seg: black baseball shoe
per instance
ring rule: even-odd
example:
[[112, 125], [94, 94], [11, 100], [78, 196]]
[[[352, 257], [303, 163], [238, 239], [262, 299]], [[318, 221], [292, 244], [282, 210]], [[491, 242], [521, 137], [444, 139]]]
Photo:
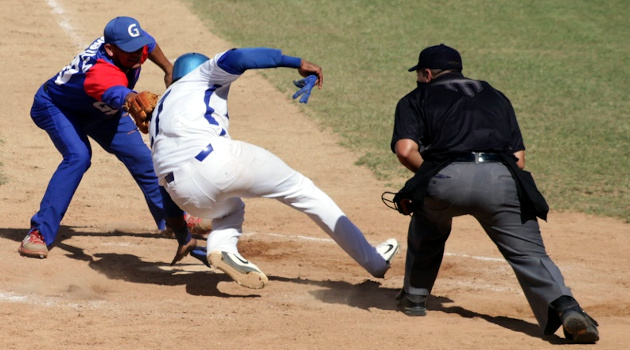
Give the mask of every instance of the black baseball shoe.
[[574, 298], [568, 295], [564, 295], [553, 301], [550, 305], [556, 312], [562, 325], [564, 334], [566, 339], [573, 343], [582, 344], [593, 344], [599, 340], [599, 334], [597, 329], [598, 323], [585, 312]]
[[426, 296], [420, 295], [415, 295], [406, 293], [404, 289], [400, 289], [402, 290], [396, 295], [396, 300], [398, 300], [398, 305], [401, 310], [404, 313], [409, 316], [426, 316]]
[[560, 311], [559, 315], [561, 319], [565, 338], [573, 343], [582, 344], [595, 344], [599, 339], [599, 335], [597, 327], [598, 323], [583, 310], [579, 306], [575, 306], [568, 309]]

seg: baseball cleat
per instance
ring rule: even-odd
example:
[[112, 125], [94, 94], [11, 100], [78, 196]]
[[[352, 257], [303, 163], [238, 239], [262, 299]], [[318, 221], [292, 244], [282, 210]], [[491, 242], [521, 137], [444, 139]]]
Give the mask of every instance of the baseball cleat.
[[599, 334], [597, 329], [598, 323], [593, 319], [580, 308], [578, 307], [574, 307], [563, 312], [562, 317], [563, 333], [564, 331], [565, 338], [573, 343], [582, 344], [595, 344], [599, 339]]
[[21, 255], [30, 257], [39, 258], [43, 259], [47, 257], [48, 253], [48, 249], [43, 237], [37, 229], [32, 229], [26, 236], [21, 243], [18, 251]]
[[268, 278], [256, 265], [250, 262], [237, 253], [230, 253], [223, 251], [213, 251], [208, 255], [208, 259], [211, 265], [227, 274], [238, 284], [244, 287], [254, 289], [262, 289], [268, 282]]
[[398, 252], [399, 248], [399, 244], [396, 239], [390, 238], [376, 247], [377, 252], [381, 255], [385, 261], [389, 264], [394, 255]]
[[187, 224], [187, 226], [191, 234], [197, 234], [207, 236], [212, 229], [212, 220], [193, 216], [188, 213], [184, 214], [184, 218]]
[[396, 301], [398, 299], [399, 307], [406, 315], [411, 316], [426, 316], [426, 311], [427, 297], [422, 295], [414, 295], [406, 293], [403, 288], [396, 296]]

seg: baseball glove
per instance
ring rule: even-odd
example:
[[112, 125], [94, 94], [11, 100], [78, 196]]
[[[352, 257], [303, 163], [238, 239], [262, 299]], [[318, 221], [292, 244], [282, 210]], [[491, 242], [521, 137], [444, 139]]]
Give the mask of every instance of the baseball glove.
[[147, 134], [149, 130], [149, 122], [153, 111], [158, 101], [159, 96], [148, 91], [143, 91], [136, 94], [130, 98], [125, 103], [124, 108], [134, 120], [135, 124], [142, 133]]

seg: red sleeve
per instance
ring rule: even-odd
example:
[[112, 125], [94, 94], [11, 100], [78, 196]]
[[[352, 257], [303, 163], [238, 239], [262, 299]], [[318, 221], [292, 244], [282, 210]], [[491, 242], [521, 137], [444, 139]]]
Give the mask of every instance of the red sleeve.
[[102, 59], [98, 59], [94, 65], [86, 73], [84, 85], [84, 89], [87, 94], [99, 101], [102, 101], [103, 94], [110, 88], [114, 86], [121, 86], [126, 88], [128, 85], [128, 80], [124, 72], [114, 65]]

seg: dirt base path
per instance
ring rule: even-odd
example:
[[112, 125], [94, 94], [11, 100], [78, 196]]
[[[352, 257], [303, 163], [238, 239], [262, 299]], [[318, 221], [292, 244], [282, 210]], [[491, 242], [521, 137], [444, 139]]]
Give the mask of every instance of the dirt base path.
[[[45, 261], [20, 257], [17, 250], [53, 171], [61, 159], [45, 132], [35, 126], [28, 114], [37, 87], [71, 60], [90, 41], [101, 34], [106, 22], [119, 14], [137, 17], [145, 29], [154, 35], [169, 58], [194, 50], [210, 55], [233, 46], [209, 33], [181, 2], [168, 0], [151, 0], [152, 13], [146, 14], [145, 2], [110, 1], [96, 5], [76, 0], [4, 0], [0, 17], [1, 98], [0, 146], [6, 183], [0, 186], [1, 209], [0, 244], [3, 271], [0, 277], [0, 349], [211, 349], [408, 349], [554, 349], [565, 341], [557, 335], [543, 339], [511, 270], [476, 223], [468, 218], [457, 219], [427, 317], [411, 318], [397, 311], [393, 297], [402, 285], [407, 218], [382, 206], [380, 193], [388, 189], [365, 169], [352, 166], [356, 156], [337, 146], [335, 137], [318, 131], [318, 127], [299, 113], [298, 105], [251, 71], [235, 84], [231, 97], [232, 135], [270, 149], [329, 193], [374, 244], [393, 236], [404, 244], [385, 279], [372, 279], [305, 216], [271, 200], [249, 200], [241, 251], [267, 273], [271, 281], [266, 289], [254, 291], [238, 287], [224, 275], [210, 270], [190, 257], [172, 269], [169, 265], [176, 243], [158, 236], [138, 188], [119, 162], [94, 144], [93, 165], [85, 176], [62, 223], [58, 243]], [[617, 220], [554, 211], [542, 226], [548, 249], [581, 303], [601, 324], [600, 349], [627, 349], [630, 341], [630, 226]], [[160, 69], [147, 63], [137, 89], [163, 92]]]

